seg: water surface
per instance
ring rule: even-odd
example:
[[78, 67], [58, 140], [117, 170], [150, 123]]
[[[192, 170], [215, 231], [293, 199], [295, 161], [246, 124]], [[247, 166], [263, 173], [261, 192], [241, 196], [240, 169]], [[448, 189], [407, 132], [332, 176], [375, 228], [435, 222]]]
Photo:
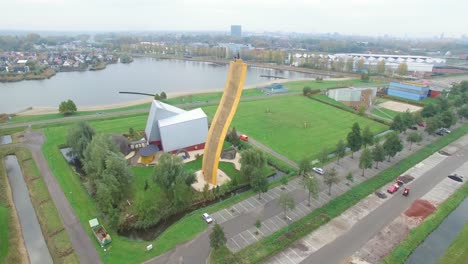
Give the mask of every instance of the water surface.
[[[228, 65], [224, 65], [203, 62], [176, 60], [162, 60], [151, 58], [136, 58], [132, 64], [109, 64], [106, 69], [99, 71], [71, 72], [61, 72], [49, 79], [36, 81], [25, 81], [9, 83], [0, 83], [0, 113], [11, 113], [20, 111], [32, 106], [41, 107], [57, 107], [63, 100], [72, 99], [79, 106], [89, 106], [113, 104], [145, 98], [137, 95], [124, 95], [117, 92], [122, 91], [128, 91], [148, 93], [159, 93], [163, 91], [170, 95], [183, 92], [189, 93], [194, 92], [222, 90], [226, 81]], [[261, 77], [261, 75], [269, 75], [283, 77], [289, 79], [315, 78], [315, 75], [303, 73], [252, 67], [248, 67], [245, 86], [258, 85], [276, 80], [269, 78]]]

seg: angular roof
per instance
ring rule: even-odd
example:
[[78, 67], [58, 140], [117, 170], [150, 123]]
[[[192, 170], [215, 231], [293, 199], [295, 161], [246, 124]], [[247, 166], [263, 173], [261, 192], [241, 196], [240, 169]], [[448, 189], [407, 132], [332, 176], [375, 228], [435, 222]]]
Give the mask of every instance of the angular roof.
[[160, 120], [158, 120], [159, 127], [169, 126], [177, 123], [181, 123], [193, 120], [207, 117], [206, 115], [201, 108], [197, 108], [189, 111], [184, 111], [186, 112], [171, 117]]

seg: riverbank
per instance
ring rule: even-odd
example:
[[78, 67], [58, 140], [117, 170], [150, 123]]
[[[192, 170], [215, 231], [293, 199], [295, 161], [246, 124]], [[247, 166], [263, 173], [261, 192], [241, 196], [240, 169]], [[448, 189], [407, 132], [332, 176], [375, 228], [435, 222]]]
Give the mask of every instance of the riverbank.
[[[104, 105], [86, 106], [82, 106], [78, 105], [77, 107], [80, 112], [84, 112], [109, 110], [122, 108], [144, 104], [150, 103], [154, 98], [149, 96], [145, 98], [137, 100], [133, 100], [119, 103]], [[23, 116], [36, 115], [55, 114], [59, 113], [58, 107], [47, 107], [33, 106], [25, 110], [14, 114], [22, 117]], [[194, 95], [200, 94], [213, 93], [217, 93], [222, 92], [224, 88], [220, 87], [221, 88], [209, 89], [198, 90], [195, 92], [167, 92], [168, 98], [175, 98]], [[244, 87], [244, 90], [250, 90], [269, 85], [273, 83], [285, 83], [295, 81], [311, 81], [315, 79], [311, 78], [304, 78], [295, 80], [285, 79], [271, 81], [255, 85], [251, 85]], [[326, 80], [334, 81], [349, 80], [349, 78], [331, 78]]]
[[16, 82], [26, 80], [41, 80], [48, 79], [55, 75], [57, 73], [53, 70], [51, 69], [47, 69], [42, 72], [38, 74], [33, 73], [13, 74], [12, 75], [8, 74], [4, 74], [0, 75], [0, 82]]
[[[282, 65], [267, 63], [262, 63], [249, 61], [245, 61], [249, 66], [254, 67], [287, 71], [319, 75], [332, 76], [335, 78], [343, 78], [347, 77], [352, 78], [358, 78], [359, 76], [358, 74], [320, 70], [300, 67], [291, 66], [287, 65]], [[143, 58], [146, 57], [162, 59], [179, 60], [188, 61], [207, 62], [217, 64], [229, 64], [230, 59], [216, 59], [204, 57], [193, 57], [189, 58], [172, 56], [152, 56], [136, 54], [132, 54], [133, 57], [139, 57]]]

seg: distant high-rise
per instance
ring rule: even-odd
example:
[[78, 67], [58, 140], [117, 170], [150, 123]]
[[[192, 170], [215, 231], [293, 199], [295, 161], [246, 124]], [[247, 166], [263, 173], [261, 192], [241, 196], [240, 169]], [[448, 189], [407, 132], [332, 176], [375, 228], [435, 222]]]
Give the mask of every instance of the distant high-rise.
[[241, 37], [242, 35], [242, 29], [241, 25], [231, 25], [231, 36], [237, 37]]

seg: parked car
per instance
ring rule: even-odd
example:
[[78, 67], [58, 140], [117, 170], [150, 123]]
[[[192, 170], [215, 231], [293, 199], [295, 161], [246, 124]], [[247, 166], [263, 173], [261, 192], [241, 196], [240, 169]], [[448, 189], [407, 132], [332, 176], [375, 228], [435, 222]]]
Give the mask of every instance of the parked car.
[[203, 213], [203, 214], [202, 216], [205, 221], [209, 224], [213, 222], [213, 218], [207, 213]]
[[442, 136], [448, 133], [444, 130], [445, 129], [440, 128], [436, 130], [436, 134], [440, 136]]
[[313, 170], [314, 171], [319, 174], [322, 175], [324, 174], [324, 170], [322, 168], [314, 167]]
[[425, 127], [425, 124], [423, 123], [418, 123], [418, 126], [423, 127]]
[[240, 137], [240, 140], [247, 141], [248, 141], [248, 136], [244, 134], [240, 135], [239, 139]]
[[382, 191], [380, 190], [378, 191], [375, 192], [375, 193], [379, 198], [384, 199], [388, 196]]
[[414, 125], [409, 128], [412, 130], [418, 130], [418, 127]]
[[449, 129], [445, 128], [440, 128], [441, 131], [447, 134], [451, 133], [451, 131]]
[[458, 182], [463, 182], [463, 176], [456, 174], [452, 174], [447, 177]]
[[389, 188], [388, 187], [387, 192], [392, 194], [393, 193], [394, 193], [399, 190], [400, 186], [396, 183], [394, 184]]

